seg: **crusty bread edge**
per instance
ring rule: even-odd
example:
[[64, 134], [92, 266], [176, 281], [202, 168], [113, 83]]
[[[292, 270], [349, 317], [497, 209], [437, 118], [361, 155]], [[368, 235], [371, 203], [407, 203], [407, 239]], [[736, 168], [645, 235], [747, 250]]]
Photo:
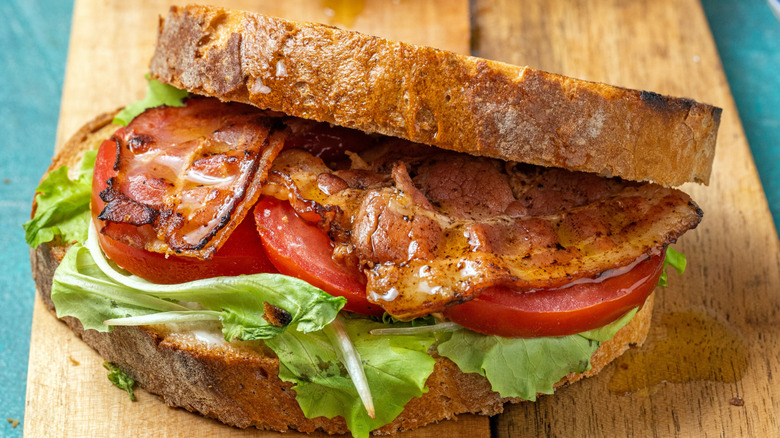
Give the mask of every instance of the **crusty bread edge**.
[[686, 182], [709, 182], [722, 109], [690, 100], [581, 80], [537, 70], [380, 38], [324, 25], [294, 21], [247, 12], [204, 6], [172, 7], [167, 18], [162, 19], [157, 45], [150, 67], [153, 78], [197, 94], [246, 103], [295, 116], [402, 138], [475, 155], [621, 177], [629, 180], [655, 182], [664, 186], [678, 186]]
[[[303, 432], [311, 432], [319, 429], [328, 433], [347, 433], [343, 418], [306, 418], [295, 400], [291, 384], [278, 379], [279, 364], [273, 352], [259, 343], [208, 344], [193, 337], [167, 331], [164, 327], [117, 327], [107, 334], [85, 329], [77, 319], [65, 316], [62, 321], [105, 359], [116, 364], [146, 390], [161, 397], [165, 403], [210, 417], [229, 425], [244, 428], [252, 426], [262, 429], [282, 431], [293, 429]], [[489, 382], [479, 375], [462, 373], [449, 359], [434, 354], [436, 363], [434, 371], [426, 383], [429, 391], [421, 397], [411, 400], [400, 415], [391, 423], [379, 429], [376, 433], [388, 433], [412, 429], [467, 413], [494, 415], [502, 412], [504, 403], [521, 400], [502, 398], [491, 390]], [[602, 343], [591, 359], [592, 369], [585, 373], [573, 373], [563, 378], [556, 386], [574, 382], [597, 373], [631, 346], [642, 344], [649, 330], [653, 300], [652, 294], [641, 310], [612, 340]], [[61, 165], [75, 166], [85, 150], [98, 147], [115, 127], [109, 124], [113, 115], [109, 113], [100, 116], [86, 125], [66, 144], [53, 160], [51, 169]], [[32, 273], [42, 300], [51, 311], [55, 310], [50, 296], [53, 274], [69, 246], [63, 243], [41, 244], [31, 251]]]

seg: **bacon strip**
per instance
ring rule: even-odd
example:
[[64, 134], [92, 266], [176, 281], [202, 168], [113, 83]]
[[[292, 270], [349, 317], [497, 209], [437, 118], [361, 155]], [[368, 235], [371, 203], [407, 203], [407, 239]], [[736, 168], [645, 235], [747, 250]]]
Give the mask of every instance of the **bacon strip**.
[[[443, 310], [446, 305], [475, 298], [486, 287], [507, 286], [522, 290], [557, 287], [580, 278], [597, 276], [606, 270], [627, 265], [648, 254], [654, 254], [699, 222], [701, 212], [683, 192], [648, 184], [636, 188], [632, 187], [601, 200], [554, 215], [515, 217], [500, 215], [487, 220], [466, 220], [449, 224], [446, 217], [416, 207], [403, 207], [396, 193], [373, 205], [367, 198], [365, 210], [379, 209], [378, 216], [410, 217], [409, 231], [398, 227], [405, 236], [424, 235], [428, 238], [410, 240], [408, 257], [387, 257], [387, 253], [376, 251], [375, 239], [389, 231], [378, 226], [358, 233], [359, 237], [358, 254], [367, 260], [373, 259], [374, 267], [368, 270], [368, 300], [380, 305], [389, 313], [399, 318], [412, 318]], [[365, 219], [359, 215], [358, 231]], [[431, 247], [434, 251], [420, 251]]]
[[625, 266], [649, 254], [656, 254], [701, 220], [701, 211], [684, 192], [651, 184], [640, 184], [562, 170], [520, 165], [430, 149], [422, 152], [419, 145], [410, 145], [407, 150], [396, 143], [384, 153], [367, 153], [374, 176], [347, 171], [330, 171], [318, 159], [300, 151], [283, 151], [273, 168], [276, 183], [287, 185], [295, 206], [306, 213], [328, 211], [321, 224], [345, 253], [357, 255], [368, 277], [367, 297], [395, 317], [408, 319], [443, 310], [446, 306], [475, 298], [487, 287], [506, 286], [521, 290], [561, 286], [579, 278], [594, 277], [607, 270]]
[[182, 108], [164, 107], [151, 109], [135, 118], [127, 127], [119, 131], [113, 138], [117, 145], [116, 176], [108, 182], [108, 188], [100, 194], [106, 205], [98, 218], [106, 221], [103, 233], [121, 240], [123, 232], [121, 224], [153, 227], [153, 237], [142, 243], [146, 250], [209, 259], [246, 215], [258, 198], [272, 162], [283, 146], [283, 135], [272, 131], [273, 119], [254, 107], [238, 104], [225, 104], [213, 99], [191, 99]]

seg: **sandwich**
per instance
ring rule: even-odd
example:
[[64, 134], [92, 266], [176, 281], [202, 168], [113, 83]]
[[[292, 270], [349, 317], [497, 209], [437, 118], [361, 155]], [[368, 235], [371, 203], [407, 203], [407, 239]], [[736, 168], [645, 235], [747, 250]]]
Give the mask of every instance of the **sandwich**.
[[604, 85], [311, 24], [210, 7], [173, 8], [160, 27], [147, 101], [98, 118], [78, 132], [58, 155], [39, 189], [29, 231], [35, 280], [45, 301], [72, 329], [122, 373], [167, 402], [239, 427], [355, 434], [408, 430], [468, 412], [490, 415], [501, 412], [504, 403], [532, 399], [598, 371], [647, 334], [654, 290], [667, 264], [679, 266], [679, 256], [667, 247], [701, 220], [702, 212], [688, 196], [672, 187], [689, 181], [708, 182], [721, 110], [689, 100]]

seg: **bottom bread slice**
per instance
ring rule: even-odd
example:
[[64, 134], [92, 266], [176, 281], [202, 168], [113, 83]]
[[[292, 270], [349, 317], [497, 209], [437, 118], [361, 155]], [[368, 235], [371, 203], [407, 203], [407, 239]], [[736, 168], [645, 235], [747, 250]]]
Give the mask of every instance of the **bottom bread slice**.
[[[146, 390], [161, 397], [168, 405], [180, 407], [218, 420], [229, 425], [243, 428], [252, 427], [282, 431], [293, 429], [303, 432], [311, 432], [319, 429], [328, 433], [344, 433], [348, 431], [342, 418], [306, 418], [297, 403], [291, 383], [280, 380], [278, 376], [279, 363], [274, 353], [260, 342], [223, 342], [218, 333], [199, 328], [179, 331], [160, 326], [148, 327], [117, 327], [107, 334], [85, 329], [77, 319], [66, 316], [63, 321], [106, 360], [115, 364]], [[519, 399], [502, 398], [492, 390], [487, 380], [479, 375], [464, 373], [451, 361], [432, 352], [437, 364], [426, 383], [429, 391], [419, 398], [412, 399], [397, 418], [377, 431], [382, 434], [412, 429], [467, 413], [490, 415], [501, 413], [505, 402], [519, 402]], [[632, 345], [641, 345], [649, 330], [653, 300], [652, 294], [638, 314], [609, 341], [602, 343], [591, 359], [592, 369], [585, 373], [574, 373], [563, 378], [558, 385], [569, 383], [594, 375]], [[31, 252], [32, 270], [40, 294], [47, 306], [54, 312], [54, 305], [50, 297], [53, 274], [64, 253], [63, 248], [43, 244]]]
[[[168, 327], [117, 327], [107, 334], [85, 329], [77, 319], [66, 316], [63, 321], [106, 360], [115, 364], [146, 390], [161, 397], [168, 405], [180, 407], [237, 427], [253, 427], [281, 431], [292, 429], [304, 432], [319, 430], [334, 434], [348, 432], [343, 418], [306, 418], [298, 404], [291, 384], [278, 378], [279, 362], [274, 353], [260, 342], [223, 342], [218, 332], [199, 329], [173, 330]], [[388, 433], [412, 429], [467, 413], [494, 415], [502, 412], [504, 403], [522, 401], [502, 397], [491, 389], [489, 382], [479, 375], [464, 373], [449, 359], [438, 356], [434, 350], [430, 352], [436, 359], [436, 365], [426, 384], [428, 391], [422, 397], [412, 399], [394, 421], [378, 429], [375, 433]], [[594, 375], [631, 346], [643, 344], [649, 329], [653, 304], [653, 294], [628, 325], [619, 330], [613, 339], [602, 343], [591, 359], [592, 369], [585, 373], [575, 373], [564, 377], [557, 385], [569, 383]], [[111, 124], [112, 112], [94, 119], [77, 132], [55, 157], [51, 169], [64, 165], [75, 168], [85, 150], [95, 149], [118, 127]], [[43, 244], [31, 251], [32, 272], [40, 295], [50, 310], [55, 310], [50, 297], [53, 274], [67, 250], [67, 244]]]

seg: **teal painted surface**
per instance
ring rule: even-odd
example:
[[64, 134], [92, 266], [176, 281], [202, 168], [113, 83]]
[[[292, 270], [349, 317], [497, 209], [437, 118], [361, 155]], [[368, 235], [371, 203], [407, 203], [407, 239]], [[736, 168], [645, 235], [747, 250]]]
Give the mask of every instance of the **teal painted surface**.
[[[0, 129], [2, 133], [0, 170], [0, 246], [3, 250], [0, 268], [0, 437], [21, 438], [31, 318], [34, 290], [21, 224], [28, 218], [31, 198], [41, 174], [47, 166], [53, 150], [72, 10], [72, 3], [61, 0], [1, 0], [0, 14], [6, 21], [0, 28], [0, 80]], [[780, 217], [780, 58], [780, 25], [762, 0], [735, 1], [702, 0], [723, 62], [776, 222]], [[6, 418], [19, 419], [20, 425], [13, 429]]]
[[702, 0], [737, 108], [772, 212], [776, 229], [780, 220], [780, 23], [765, 0]]
[[[28, 247], [25, 242], [21, 224], [29, 218], [31, 199], [40, 177], [50, 161], [54, 145], [73, 4], [67, 1], [41, 0], [1, 0], [0, 15], [5, 21], [0, 27], [0, 153], [0, 245], [2, 257], [0, 265], [0, 437], [21, 437], [23, 419], [34, 288], [30, 272]], [[19, 420], [20, 424], [14, 429], [7, 418]]]

